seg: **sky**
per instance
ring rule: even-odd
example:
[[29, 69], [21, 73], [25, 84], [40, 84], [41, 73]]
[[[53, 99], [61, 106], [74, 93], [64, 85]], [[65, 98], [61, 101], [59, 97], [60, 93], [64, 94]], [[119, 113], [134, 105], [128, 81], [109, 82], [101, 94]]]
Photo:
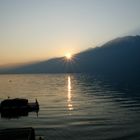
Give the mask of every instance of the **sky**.
[[5, 65], [28, 62], [46, 60], [50, 58], [63, 56], [67, 53], [71, 53], [73, 54], [87, 49], [93, 47], [99, 46], [108, 41], [114, 38], [127, 35], [131, 35], [132, 32], [140, 29], [140, 20], [139, 16], [140, 10], [140, 0], [0, 0], [0, 66]]

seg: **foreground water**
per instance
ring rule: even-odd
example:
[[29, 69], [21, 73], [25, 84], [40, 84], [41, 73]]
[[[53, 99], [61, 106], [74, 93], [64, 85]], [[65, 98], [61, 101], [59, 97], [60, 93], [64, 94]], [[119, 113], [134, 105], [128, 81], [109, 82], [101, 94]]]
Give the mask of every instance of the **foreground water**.
[[140, 96], [133, 91], [129, 92], [129, 89], [122, 90], [118, 88], [107, 82], [100, 80], [92, 75], [73, 74], [67, 75], [69, 74], [41, 75], [0, 75], [0, 101], [10, 96], [12, 98], [18, 97], [21, 98], [26, 98], [32, 101], [37, 98], [40, 104], [40, 110], [37, 118], [36, 113], [29, 113], [28, 117], [21, 117], [17, 119], [10, 119], [0, 118], [0, 129], [8, 128], [23, 127], [31, 127], [35, 128], [37, 135], [42, 135], [47, 140], [88, 140], [140, 140]]

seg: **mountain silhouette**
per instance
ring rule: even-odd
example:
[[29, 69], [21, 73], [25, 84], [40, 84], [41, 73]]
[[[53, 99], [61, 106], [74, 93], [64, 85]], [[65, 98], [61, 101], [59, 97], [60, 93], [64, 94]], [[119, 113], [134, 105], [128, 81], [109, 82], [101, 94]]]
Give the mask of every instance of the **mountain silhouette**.
[[23, 73], [92, 73], [96, 75], [101, 75], [116, 79], [123, 80], [123, 79], [131, 81], [136, 80], [134, 81], [139, 80], [140, 76], [140, 36], [136, 35], [138, 36], [129, 36], [118, 38], [117, 38], [106, 43], [100, 47], [93, 48], [74, 55], [72, 60], [68, 60], [67, 61], [65, 57], [58, 58], [54, 58], [49, 60], [27, 65], [21, 66], [14, 68], [4, 69], [0, 71], [1, 75], [3, 73], [11, 73], [13, 74], [18, 73], [16, 74]]

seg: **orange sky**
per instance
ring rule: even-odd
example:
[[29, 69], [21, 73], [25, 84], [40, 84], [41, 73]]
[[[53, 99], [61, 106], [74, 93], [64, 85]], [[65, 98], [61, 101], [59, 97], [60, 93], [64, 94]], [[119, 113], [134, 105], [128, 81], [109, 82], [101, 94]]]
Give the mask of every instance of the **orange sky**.
[[72, 0], [68, 1], [64, 0], [42, 0], [38, 1], [34, 0], [32, 1], [26, 0], [22, 1], [14, 0], [7, 0], [5, 1], [0, 1], [0, 65], [18, 63], [45, 60], [54, 57], [64, 56], [67, 53], [71, 53], [73, 54], [86, 49], [100, 45], [105, 42], [111, 39], [121, 36], [128, 35], [129, 31], [139, 28], [140, 22], [139, 14], [140, 12], [140, 0], [119, 0], [115, 1], [111, 0]]

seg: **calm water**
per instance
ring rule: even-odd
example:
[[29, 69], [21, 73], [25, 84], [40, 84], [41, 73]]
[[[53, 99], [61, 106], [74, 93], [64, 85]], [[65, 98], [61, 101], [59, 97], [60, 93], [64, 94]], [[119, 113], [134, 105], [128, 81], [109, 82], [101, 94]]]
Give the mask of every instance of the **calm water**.
[[71, 74], [70, 75], [66, 74], [45, 75], [0, 75], [0, 101], [10, 96], [12, 98], [16, 97], [29, 99], [29, 101], [34, 101], [35, 98], [37, 98], [40, 104], [40, 110], [38, 116], [38, 118], [34, 112], [30, 113], [28, 117], [23, 117], [16, 119], [8, 119], [0, 118], [0, 129], [6, 128], [21, 127], [34, 127], [36, 131], [37, 135], [42, 135], [48, 140], [102, 140], [140, 140], [140, 95], [134, 93], [130, 93], [128, 88], [123, 90], [117, 87], [112, 85], [108, 82], [103, 81], [98, 79], [91, 75]]

